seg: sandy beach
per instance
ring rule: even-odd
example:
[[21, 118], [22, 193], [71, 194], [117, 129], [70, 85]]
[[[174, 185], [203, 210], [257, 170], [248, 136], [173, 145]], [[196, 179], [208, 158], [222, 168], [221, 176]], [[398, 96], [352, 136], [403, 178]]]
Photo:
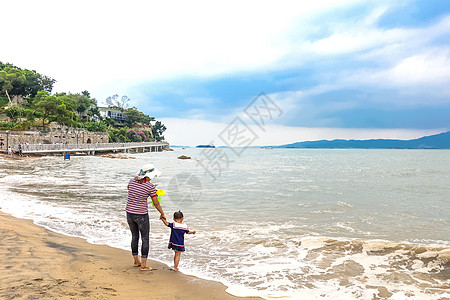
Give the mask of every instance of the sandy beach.
[[133, 267], [131, 254], [127, 251], [100, 245], [92, 245], [79, 238], [70, 237], [49, 231], [42, 227], [35, 225], [29, 220], [18, 219], [4, 213], [0, 212], [0, 299], [7, 299], [123, 299], [241, 299], [226, 293], [223, 285], [217, 282], [205, 280], [171, 271], [169, 267], [161, 263], [150, 261], [149, 265], [154, 269], [144, 273]]

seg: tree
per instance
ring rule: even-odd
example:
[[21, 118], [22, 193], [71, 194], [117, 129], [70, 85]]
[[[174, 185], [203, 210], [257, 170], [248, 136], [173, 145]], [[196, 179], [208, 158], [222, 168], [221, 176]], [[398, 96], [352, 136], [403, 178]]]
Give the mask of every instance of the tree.
[[46, 126], [45, 125], [45, 120], [48, 120], [53, 114], [59, 104], [59, 102], [56, 96], [50, 96], [48, 92], [44, 91], [39, 91], [36, 96], [35, 99], [35, 105], [36, 111], [40, 113], [41, 114], [42, 122], [42, 127]]
[[81, 114], [86, 112], [89, 107], [93, 104], [93, 100], [91, 99], [87, 96], [83, 94], [78, 94], [80, 93], [74, 94], [59, 93], [54, 96], [60, 97], [63, 101], [65, 103], [70, 107], [70, 109], [77, 111], [77, 113]]
[[62, 125], [66, 125], [70, 126], [74, 125], [76, 118], [74, 113], [74, 109], [75, 105], [72, 99], [66, 95], [53, 96], [49, 95], [47, 91], [39, 91], [35, 98], [35, 105], [36, 111], [41, 114], [42, 122], [42, 126], [45, 127], [45, 120], [52, 121], [56, 121]]
[[167, 128], [166, 127], [166, 126], [159, 121], [157, 121], [152, 127], [152, 132], [154, 137], [156, 141], [159, 141], [164, 140], [164, 136], [162, 135]]
[[33, 70], [31, 71], [27, 69], [21, 71], [25, 77], [25, 81], [24, 85], [23, 90], [16, 92], [19, 94], [25, 96], [29, 96], [34, 97], [38, 91], [42, 90], [46, 91], [50, 93], [53, 88], [53, 86], [56, 81], [50, 77], [40, 74]]
[[119, 95], [117, 94], [114, 95], [106, 98], [106, 104], [111, 107], [116, 107], [123, 112], [127, 107], [128, 109], [129, 103], [131, 100], [128, 96], [122, 96], [119, 100]]
[[109, 131], [109, 138], [110, 142], [131, 142], [131, 141], [127, 133], [127, 129], [125, 128], [122, 128], [118, 129], [114, 129]]
[[150, 121], [154, 121], [156, 119], [153, 117], [151, 117], [144, 113], [140, 111], [135, 107], [131, 107], [133, 108], [129, 108], [124, 111], [125, 114], [127, 119], [126, 122], [129, 127], [133, 127], [133, 126], [138, 124], [142, 125], [146, 125], [150, 124]]
[[95, 102], [94, 103], [86, 112], [88, 115], [92, 117], [92, 116], [96, 115], [100, 120], [101, 117], [100, 112], [98, 108], [98, 107]]
[[25, 108], [24, 111], [24, 115], [30, 123], [34, 123], [35, 121], [35, 111], [33, 109]]
[[73, 110], [69, 109], [63, 101], [64, 100], [56, 98], [58, 103], [59, 103], [56, 107], [55, 114], [53, 118], [51, 119], [57, 122], [61, 125], [73, 126], [75, 123], [76, 119], [76, 115]]
[[34, 97], [38, 91], [43, 90], [50, 93], [52, 91], [53, 85], [56, 81], [50, 77], [40, 74], [33, 70], [23, 69], [17, 67], [11, 64], [5, 64], [0, 61], [0, 87], [2, 91], [8, 98], [11, 103], [11, 96]]
[[120, 95], [116, 94], [115, 95], [107, 97], [106, 100], [106, 104], [109, 106], [115, 106], [115, 103], [119, 96]]
[[89, 121], [83, 124], [84, 128], [88, 131], [102, 132], [106, 132], [108, 128], [108, 127], [105, 122], [102, 121], [98, 122], [93, 121]]
[[2, 92], [7, 96], [9, 103], [9, 105], [12, 105], [11, 96], [12, 95], [19, 95], [13, 91], [16, 87], [17, 90], [24, 83], [26, 78], [25, 77], [20, 70], [16, 68], [7, 67], [0, 71], [0, 87]]
[[12, 120], [10, 121], [16, 122], [18, 118], [19, 119], [23, 117], [22, 116], [24, 113], [23, 107], [16, 105], [13, 106], [9, 106], [6, 112], [6, 115]]

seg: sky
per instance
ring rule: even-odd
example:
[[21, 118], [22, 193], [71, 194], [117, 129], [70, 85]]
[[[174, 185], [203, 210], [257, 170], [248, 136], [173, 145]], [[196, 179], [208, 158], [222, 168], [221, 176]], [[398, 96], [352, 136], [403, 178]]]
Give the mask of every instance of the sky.
[[200, 144], [230, 145], [230, 131], [252, 133], [251, 145], [278, 145], [308, 140], [389, 138], [410, 139], [450, 130], [450, 0], [388, 0], [366, 1], [359, 0], [271, 1], [84, 1], [17, 1], [2, 1], [2, 37], [0, 41], [0, 61], [11, 63], [19, 67], [35, 70], [56, 80], [53, 92], [77, 93], [86, 90], [102, 105], [107, 97], [116, 94], [129, 96], [131, 105], [163, 122], [167, 128], [165, 136], [170, 144], [192, 146]]

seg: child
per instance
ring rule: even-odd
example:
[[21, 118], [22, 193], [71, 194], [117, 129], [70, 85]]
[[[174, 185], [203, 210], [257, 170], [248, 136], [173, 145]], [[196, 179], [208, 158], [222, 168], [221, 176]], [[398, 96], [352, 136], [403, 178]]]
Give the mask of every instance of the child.
[[161, 217], [160, 218], [167, 227], [171, 228], [170, 242], [169, 243], [168, 248], [174, 250], [174, 271], [178, 271], [178, 267], [180, 259], [181, 252], [185, 251], [184, 242], [184, 234], [193, 234], [197, 233], [188, 229], [187, 225], [182, 223], [184, 218], [182, 211], [178, 211], [174, 213], [173, 218], [174, 222], [172, 223], [167, 222], [167, 220]]

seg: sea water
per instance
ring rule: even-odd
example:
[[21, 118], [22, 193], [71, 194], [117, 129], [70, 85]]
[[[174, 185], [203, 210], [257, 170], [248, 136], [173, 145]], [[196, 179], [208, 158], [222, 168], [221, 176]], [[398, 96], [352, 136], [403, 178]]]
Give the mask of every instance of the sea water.
[[[450, 151], [446, 150], [288, 149], [246, 149], [236, 155], [232, 149], [206, 149], [186, 148], [171, 152], [131, 154], [132, 159], [114, 159], [98, 156], [72, 156], [69, 161], [60, 156], [0, 162], [0, 209], [17, 217], [32, 219], [37, 224], [63, 234], [85, 238], [89, 242], [129, 250], [130, 236], [124, 210], [127, 197], [127, 183], [144, 164], [152, 162], [162, 172], [162, 176], [152, 181], [168, 193], [162, 197], [162, 205], [169, 219], [176, 210], [183, 211], [186, 224], [198, 234], [185, 237], [186, 251], [182, 256], [180, 270], [185, 273], [223, 282], [231, 294], [260, 296], [265, 298], [280, 297], [295, 299], [450, 299]], [[151, 232], [150, 257], [172, 266], [173, 254], [167, 248], [169, 231], [160, 220], [157, 211], [150, 206]], [[227, 158], [213, 164], [205, 160], [215, 152], [215, 157]], [[190, 160], [176, 159], [181, 155], [192, 156]]]

